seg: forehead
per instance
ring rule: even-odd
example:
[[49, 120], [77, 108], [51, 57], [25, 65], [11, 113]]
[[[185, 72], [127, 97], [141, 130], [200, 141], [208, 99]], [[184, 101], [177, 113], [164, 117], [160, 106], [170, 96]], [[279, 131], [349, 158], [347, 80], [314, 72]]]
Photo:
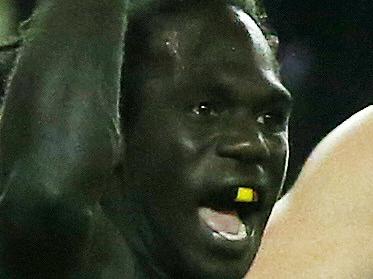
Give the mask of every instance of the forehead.
[[218, 9], [192, 9], [175, 13], [165, 13], [152, 17], [147, 23], [149, 32], [149, 36], [147, 46], [151, 56], [150, 62], [158, 63], [163, 62], [169, 66], [192, 67], [195, 72], [207, 65], [212, 66], [217, 63], [222, 64], [226, 64], [227, 70], [235, 68], [234, 66], [240, 66], [240, 71], [249, 71], [255, 68], [264, 71], [277, 71], [277, 66], [271, 50], [263, 34], [252, 18], [241, 10], [235, 7], [228, 6]]
[[280, 81], [277, 64], [268, 43], [260, 29], [251, 17], [239, 9], [231, 6], [226, 6], [220, 9], [190, 9], [183, 11], [163, 13], [147, 17], [142, 17], [143, 21], [129, 25], [130, 43], [126, 45], [127, 74], [133, 85], [128, 92], [134, 92], [140, 89], [141, 94], [136, 94], [142, 104], [147, 99], [151, 104], [156, 100], [182, 99], [187, 96], [194, 96], [202, 98], [206, 92], [215, 92], [219, 94], [223, 91], [229, 93], [233, 99], [240, 100], [254, 104], [253, 99], [268, 99], [269, 94], [283, 95], [290, 100], [290, 95]]

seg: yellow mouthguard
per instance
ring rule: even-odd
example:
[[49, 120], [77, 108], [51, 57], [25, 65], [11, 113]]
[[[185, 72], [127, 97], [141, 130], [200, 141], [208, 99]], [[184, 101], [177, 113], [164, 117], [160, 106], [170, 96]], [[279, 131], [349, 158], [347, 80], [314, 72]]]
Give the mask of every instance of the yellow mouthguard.
[[235, 199], [235, 202], [243, 202], [247, 203], [254, 202], [258, 201], [257, 193], [251, 188], [241, 187], [239, 187], [237, 193], [237, 195]]

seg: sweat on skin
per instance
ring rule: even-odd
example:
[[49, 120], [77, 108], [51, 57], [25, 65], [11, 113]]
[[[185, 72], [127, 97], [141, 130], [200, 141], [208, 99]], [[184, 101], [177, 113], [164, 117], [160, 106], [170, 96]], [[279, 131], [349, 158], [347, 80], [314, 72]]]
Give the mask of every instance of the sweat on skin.
[[[150, 11], [128, 22], [123, 70], [122, 64], [125, 23], [123, 2], [55, 0], [41, 3], [34, 17], [9, 88], [1, 127], [2, 185], [5, 189], [1, 216], [7, 225], [3, 228], [1, 239], [7, 257], [2, 262], [5, 274], [25, 279], [30, 272], [37, 272], [42, 277], [66, 278], [74, 276], [80, 278], [243, 278], [258, 248], [264, 227], [282, 186], [288, 158], [287, 125], [291, 97], [279, 80], [272, 52], [261, 30], [245, 12], [222, 1], [210, 1], [173, 4], [154, 13]], [[114, 207], [101, 206], [101, 198], [113, 178], [113, 170], [116, 165], [118, 145], [123, 156], [122, 167], [116, 185], [120, 194]], [[258, 195], [258, 203], [234, 203], [238, 187], [253, 189]], [[120, 94], [125, 99], [118, 108]], [[54, 121], [43, 121], [46, 114]], [[19, 234], [12, 233], [15, 224]], [[121, 128], [118, 136], [119, 120]]]

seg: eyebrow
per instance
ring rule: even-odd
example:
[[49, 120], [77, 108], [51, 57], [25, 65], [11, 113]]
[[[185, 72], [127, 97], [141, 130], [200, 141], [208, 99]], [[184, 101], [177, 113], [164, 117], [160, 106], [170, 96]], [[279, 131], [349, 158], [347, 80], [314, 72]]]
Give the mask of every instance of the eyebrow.
[[[265, 97], [258, 102], [258, 104], [263, 107], [268, 106], [280, 106], [286, 108], [287, 111], [292, 111], [294, 103], [294, 100], [292, 96], [285, 87], [281, 88], [277, 86], [272, 86], [263, 97]], [[234, 90], [231, 86], [227, 86], [227, 85], [223, 83], [218, 83], [220, 84], [215, 84], [209, 88], [208, 93], [211, 96], [217, 97], [223, 101], [229, 103], [236, 102], [235, 98], [231, 97], [234, 95]]]

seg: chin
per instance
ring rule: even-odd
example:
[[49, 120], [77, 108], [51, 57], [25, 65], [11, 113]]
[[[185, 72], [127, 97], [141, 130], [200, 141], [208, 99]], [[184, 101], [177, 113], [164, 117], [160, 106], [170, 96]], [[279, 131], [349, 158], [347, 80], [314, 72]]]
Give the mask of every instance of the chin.
[[175, 278], [206, 279], [241, 279], [245, 276], [249, 269], [253, 257], [245, 257], [244, 259], [236, 260], [238, 259], [228, 260], [220, 260], [214, 259], [212, 254], [212, 257], [204, 259], [195, 264], [195, 260], [189, 259], [189, 262], [185, 261], [186, 265], [183, 267], [189, 267], [176, 274]]
[[[247, 211], [235, 213], [231, 208], [230, 212], [207, 209], [203, 206], [196, 209], [173, 211], [174, 212], [163, 226], [157, 242], [160, 247], [163, 251], [162, 255], [168, 255], [163, 260], [162, 264], [165, 268], [166, 273], [172, 278], [199, 279], [242, 279], [247, 273], [259, 247], [263, 230], [268, 216], [268, 211], [253, 211], [249, 207]], [[229, 233], [222, 227], [211, 223], [221, 218], [235, 224], [234, 229]]]
[[200, 279], [242, 279], [248, 271], [258, 249], [260, 242], [260, 234], [252, 236], [248, 235], [245, 239], [233, 241], [218, 237], [205, 226], [201, 225], [192, 231], [190, 227], [185, 234], [179, 235], [179, 238], [171, 239], [178, 243], [172, 246], [178, 248], [178, 254], [174, 256], [173, 266], [169, 266], [171, 278]]

